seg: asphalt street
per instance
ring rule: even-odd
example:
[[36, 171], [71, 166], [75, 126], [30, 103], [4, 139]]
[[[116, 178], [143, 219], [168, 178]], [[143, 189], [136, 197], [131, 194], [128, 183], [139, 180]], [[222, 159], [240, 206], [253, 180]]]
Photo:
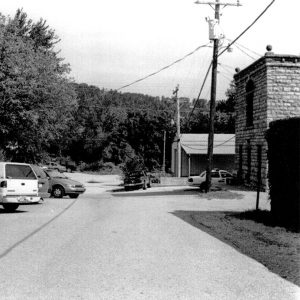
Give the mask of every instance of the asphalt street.
[[232, 299], [299, 299], [300, 292], [298, 287], [267, 270], [264, 266], [217, 239], [181, 220], [173, 214], [177, 210], [217, 210], [224, 209], [241, 210], [255, 204], [255, 194], [238, 200], [222, 201], [199, 199], [196, 190], [179, 187], [173, 188], [153, 188], [146, 191], [130, 192], [110, 192], [120, 188], [116, 176], [105, 176], [70, 174], [73, 178], [78, 179], [87, 185], [87, 192], [75, 200], [67, 197], [60, 199], [48, 198], [41, 204], [21, 207], [16, 213], [6, 213], [0, 208], [0, 299]]

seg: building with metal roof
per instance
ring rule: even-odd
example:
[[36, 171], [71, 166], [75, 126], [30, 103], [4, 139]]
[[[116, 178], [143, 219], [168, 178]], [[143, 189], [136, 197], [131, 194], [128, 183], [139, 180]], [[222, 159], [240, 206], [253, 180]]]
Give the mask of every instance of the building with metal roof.
[[[175, 140], [172, 145], [172, 154], [171, 169], [174, 174], [179, 177], [183, 177], [195, 175], [198, 175], [206, 169], [207, 163], [208, 134], [181, 134], [179, 140]], [[234, 170], [235, 146], [235, 134], [214, 134], [214, 145], [213, 168], [217, 168], [232, 171]], [[178, 147], [180, 147], [180, 159], [178, 159]], [[180, 161], [181, 168], [178, 168], [178, 161]]]

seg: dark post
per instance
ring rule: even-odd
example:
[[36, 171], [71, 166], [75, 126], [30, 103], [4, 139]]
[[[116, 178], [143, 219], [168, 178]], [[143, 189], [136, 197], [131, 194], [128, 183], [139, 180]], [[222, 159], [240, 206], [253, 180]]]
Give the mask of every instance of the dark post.
[[166, 132], [164, 129], [164, 134], [163, 149], [163, 160], [162, 169], [163, 175], [165, 175], [165, 171], [166, 167], [165, 164], [165, 160], [166, 144]]
[[259, 145], [257, 147], [257, 159], [258, 163], [257, 176], [257, 191], [256, 206], [256, 210], [260, 209], [259, 208], [259, 201], [261, 185], [261, 173], [262, 155], [262, 147], [263, 146]]

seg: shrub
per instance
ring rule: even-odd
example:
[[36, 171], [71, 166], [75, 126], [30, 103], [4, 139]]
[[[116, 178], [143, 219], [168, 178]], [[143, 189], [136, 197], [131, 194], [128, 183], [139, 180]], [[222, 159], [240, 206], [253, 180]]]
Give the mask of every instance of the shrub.
[[137, 174], [137, 173], [141, 174], [144, 170], [145, 172], [145, 166], [143, 160], [137, 156], [134, 156], [134, 157], [126, 159], [125, 163], [121, 165], [121, 169], [123, 173], [124, 178], [130, 177], [133, 173]]
[[268, 152], [269, 172], [268, 176], [269, 182], [269, 192], [271, 200], [271, 209], [272, 215], [281, 220], [294, 224], [299, 228], [300, 212], [300, 193], [299, 189], [300, 177], [300, 145], [299, 141], [300, 135], [300, 118], [290, 118], [271, 122], [270, 127], [266, 134], [266, 138], [268, 143]]

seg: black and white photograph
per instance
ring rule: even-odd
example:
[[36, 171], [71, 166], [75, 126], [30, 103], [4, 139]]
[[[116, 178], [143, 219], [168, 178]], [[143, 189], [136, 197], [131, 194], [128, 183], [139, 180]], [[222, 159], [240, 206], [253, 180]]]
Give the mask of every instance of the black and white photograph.
[[296, 0], [106, 0], [66, 1], [11, 0], [0, 3], [0, 300], [295, 300], [300, 299], [300, 36], [300, 3]]

